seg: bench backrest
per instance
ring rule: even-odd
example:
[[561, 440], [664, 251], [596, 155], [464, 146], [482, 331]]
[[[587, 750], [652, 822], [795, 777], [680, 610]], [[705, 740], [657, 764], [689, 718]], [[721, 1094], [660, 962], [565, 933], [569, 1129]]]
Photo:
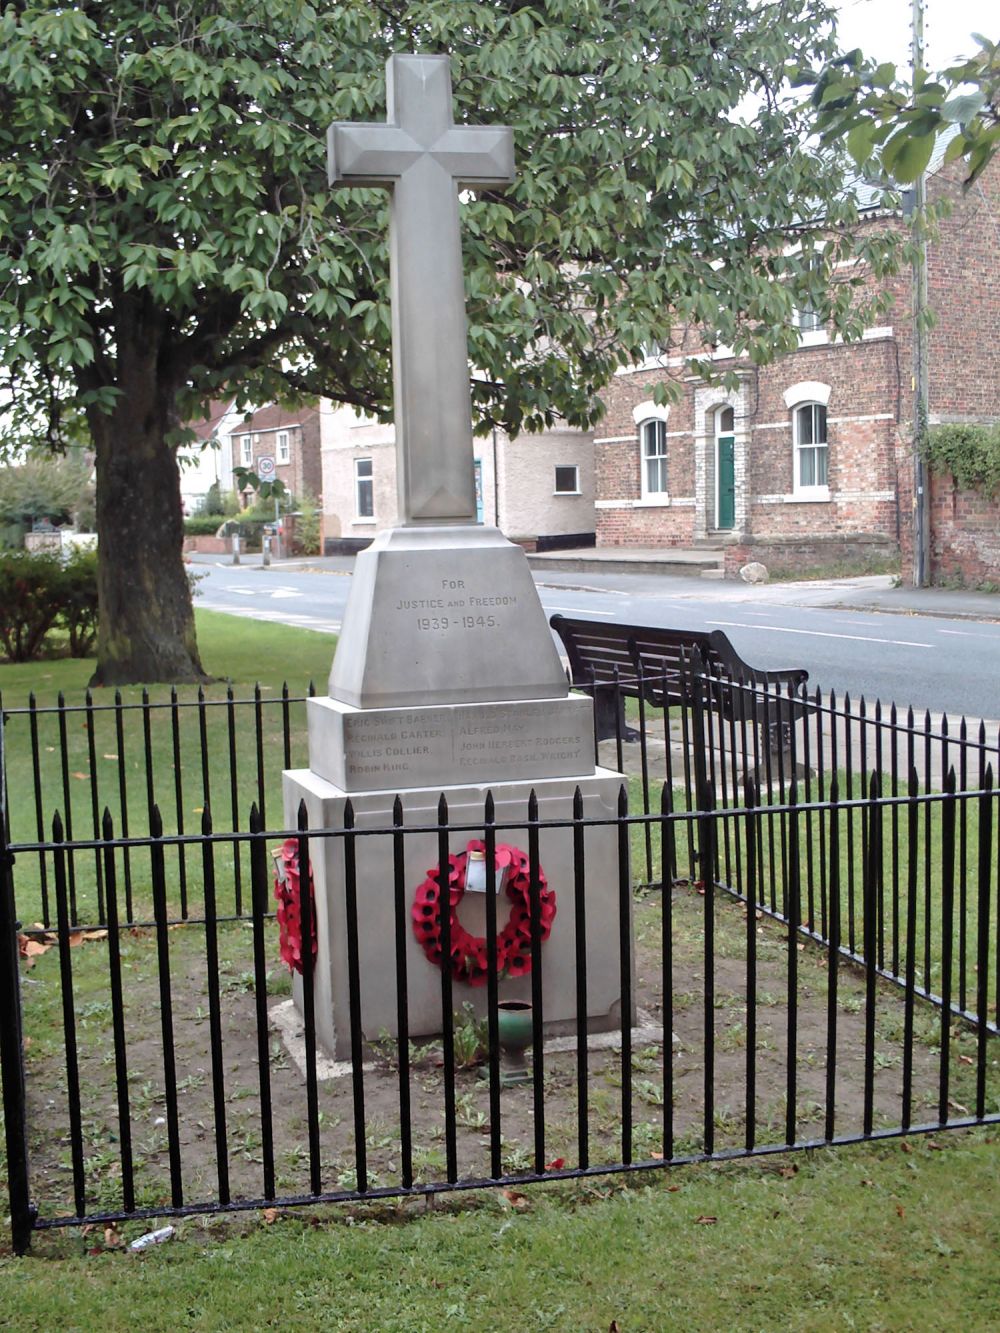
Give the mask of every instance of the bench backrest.
[[569, 660], [572, 679], [575, 684], [606, 683], [617, 680], [624, 685], [636, 683], [641, 669], [643, 676], [662, 680], [665, 674], [680, 676], [686, 664], [690, 664], [692, 654], [703, 653], [711, 664], [712, 658], [712, 633], [704, 631], [659, 629], [616, 623], [604, 623], [575, 619], [556, 614], [551, 617], [550, 623], [564, 643]]
[[569, 661], [571, 677], [574, 684], [607, 683], [618, 679], [623, 682], [636, 680], [636, 670], [629, 646], [629, 631], [633, 628], [620, 625], [578, 620], [556, 614], [551, 617], [550, 622], [564, 644]]

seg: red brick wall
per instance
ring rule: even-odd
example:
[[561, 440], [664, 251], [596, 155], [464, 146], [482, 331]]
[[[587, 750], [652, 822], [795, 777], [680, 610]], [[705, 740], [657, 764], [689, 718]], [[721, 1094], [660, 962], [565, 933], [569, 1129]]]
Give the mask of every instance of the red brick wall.
[[954, 579], [970, 587], [983, 583], [1000, 583], [1000, 496], [988, 497], [979, 492], [958, 489], [950, 475], [932, 475], [930, 485], [931, 527], [930, 575], [932, 584]]
[[951, 213], [938, 224], [938, 234], [928, 246], [928, 297], [935, 321], [929, 335], [929, 409], [932, 420], [996, 420], [1000, 414], [1000, 161], [994, 161], [968, 192], [962, 191], [960, 166], [949, 166], [930, 178], [928, 190], [929, 200], [947, 199]]
[[[1000, 418], [1000, 161], [994, 161], [968, 193], [961, 189], [961, 166], [946, 167], [929, 178], [929, 200], [947, 199], [951, 210], [940, 222], [927, 248], [928, 298], [934, 322], [928, 334], [928, 407], [930, 423], [964, 421], [990, 423]], [[970, 585], [1000, 581], [1000, 498], [956, 490], [951, 476], [930, 477], [930, 581], [958, 580]], [[904, 394], [899, 465], [904, 580], [912, 578], [913, 457], [909, 442], [912, 438], [913, 395]], [[901, 362], [908, 377], [912, 371], [911, 323], [901, 320]]]

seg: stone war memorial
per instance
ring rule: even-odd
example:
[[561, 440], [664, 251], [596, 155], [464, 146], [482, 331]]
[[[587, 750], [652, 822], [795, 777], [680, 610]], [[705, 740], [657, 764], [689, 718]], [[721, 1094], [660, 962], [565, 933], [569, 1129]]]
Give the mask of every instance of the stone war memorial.
[[[498, 937], [521, 911], [508, 885], [526, 882], [529, 800], [535, 793], [542, 902], [542, 1012], [545, 1033], [574, 1033], [578, 1022], [572, 805], [578, 788], [583, 806], [588, 1030], [607, 1030], [621, 1025], [622, 978], [619, 957], [617, 810], [623, 776], [595, 766], [592, 700], [571, 693], [522, 549], [492, 527], [476, 524], [470, 387], [460, 234], [459, 190], [508, 184], [514, 177], [512, 130], [453, 123], [449, 58], [395, 54], [386, 65], [386, 123], [335, 123], [329, 130], [330, 187], [379, 186], [389, 190], [393, 377], [400, 523], [359, 554], [326, 695], [308, 700], [308, 768], [284, 774], [285, 816], [291, 828], [304, 801], [310, 830], [342, 830], [349, 801], [357, 834], [351, 841], [357, 896], [357, 960], [363, 1038], [397, 1034], [393, 811], [398, 796], [402, 810], [407, 893], [406, 966], [409, 1035], [416, 1037], [442, 1031], [442, 973], [411, 919], [423, 886], [439, 875], [438, 801], [445, 796], [453, 887], [462, 890], [451, 935], [476, 957], [453, 962], [455, 1010], [468, 1002], [485, 1012], [485, 896], [468, 871], [482, 855], [487, 795], [494, 801]], [[317, 1039], [335, 1059], [350, 1054], [349, 961], [344, 837], [311, 837], [317, 936], [313, 995]], [[528, 1000], [533, 992], [527, 944], [518, 958], [498, 946], [499, 1000]], [[296, 976], [296, 1002], [302, 1006], [302, 979]]]

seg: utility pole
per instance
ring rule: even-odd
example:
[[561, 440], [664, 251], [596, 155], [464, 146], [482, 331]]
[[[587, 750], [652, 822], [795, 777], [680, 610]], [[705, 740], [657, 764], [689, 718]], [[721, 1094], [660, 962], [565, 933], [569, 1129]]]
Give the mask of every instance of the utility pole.
[[[925, 325], [928, 301], [926, 222], [926, 177], [922, 172], [913, 186], [911, 221], [915, 249], [912, 276], [913, 360], [913, 553], [912, 582], [915, 587], [927, 586], [929, 579], [930, 521], [930, 502], [927, 467], [924, 454], [928, 419], [928, 364], [927, 333]], [[912, 0], [911, 82], [915, 84], [917, 70], [924, 68], [924, 0]]]

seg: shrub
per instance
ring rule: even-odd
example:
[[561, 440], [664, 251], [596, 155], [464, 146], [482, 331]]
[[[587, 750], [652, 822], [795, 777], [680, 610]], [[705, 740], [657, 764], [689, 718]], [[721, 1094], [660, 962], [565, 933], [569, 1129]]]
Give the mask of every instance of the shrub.
[[320, 515], [315, 497], [306, 491], [302, 497], [295, 525], [295, 540], [298, 548], [304, 555], [314, 555], [320, 552]]
[[77, 550], [61, 569], [61, 604], [60, 621], [67, 632], [70, 655], [75, 658], [87, 657], [97, 637], [98, 618], [97, 550]]
[[197, 512], [198, 516], [223, 516], [225, 511], [222, 501], [220, 486], [218, 481], [214, 481], [203, 498]]
[[18, 525], [27, 530], [38, 520], [47, 519], [57, 525], [66, 523], [77, 508], [86, 505], [91, 491], [88, 468], [79, 459], [59, 458], [30, 455], [25, 462], [16, 466], [0, 467], [0, 524]]
[[58, 556], [17, 551], [0, 552], [0, 607], [4, 608], [0, 621], [0, 643], [7, 658], [14, 662], [31, 661], [38, 655], [45, 637], [63, 611], [63, 568]]

